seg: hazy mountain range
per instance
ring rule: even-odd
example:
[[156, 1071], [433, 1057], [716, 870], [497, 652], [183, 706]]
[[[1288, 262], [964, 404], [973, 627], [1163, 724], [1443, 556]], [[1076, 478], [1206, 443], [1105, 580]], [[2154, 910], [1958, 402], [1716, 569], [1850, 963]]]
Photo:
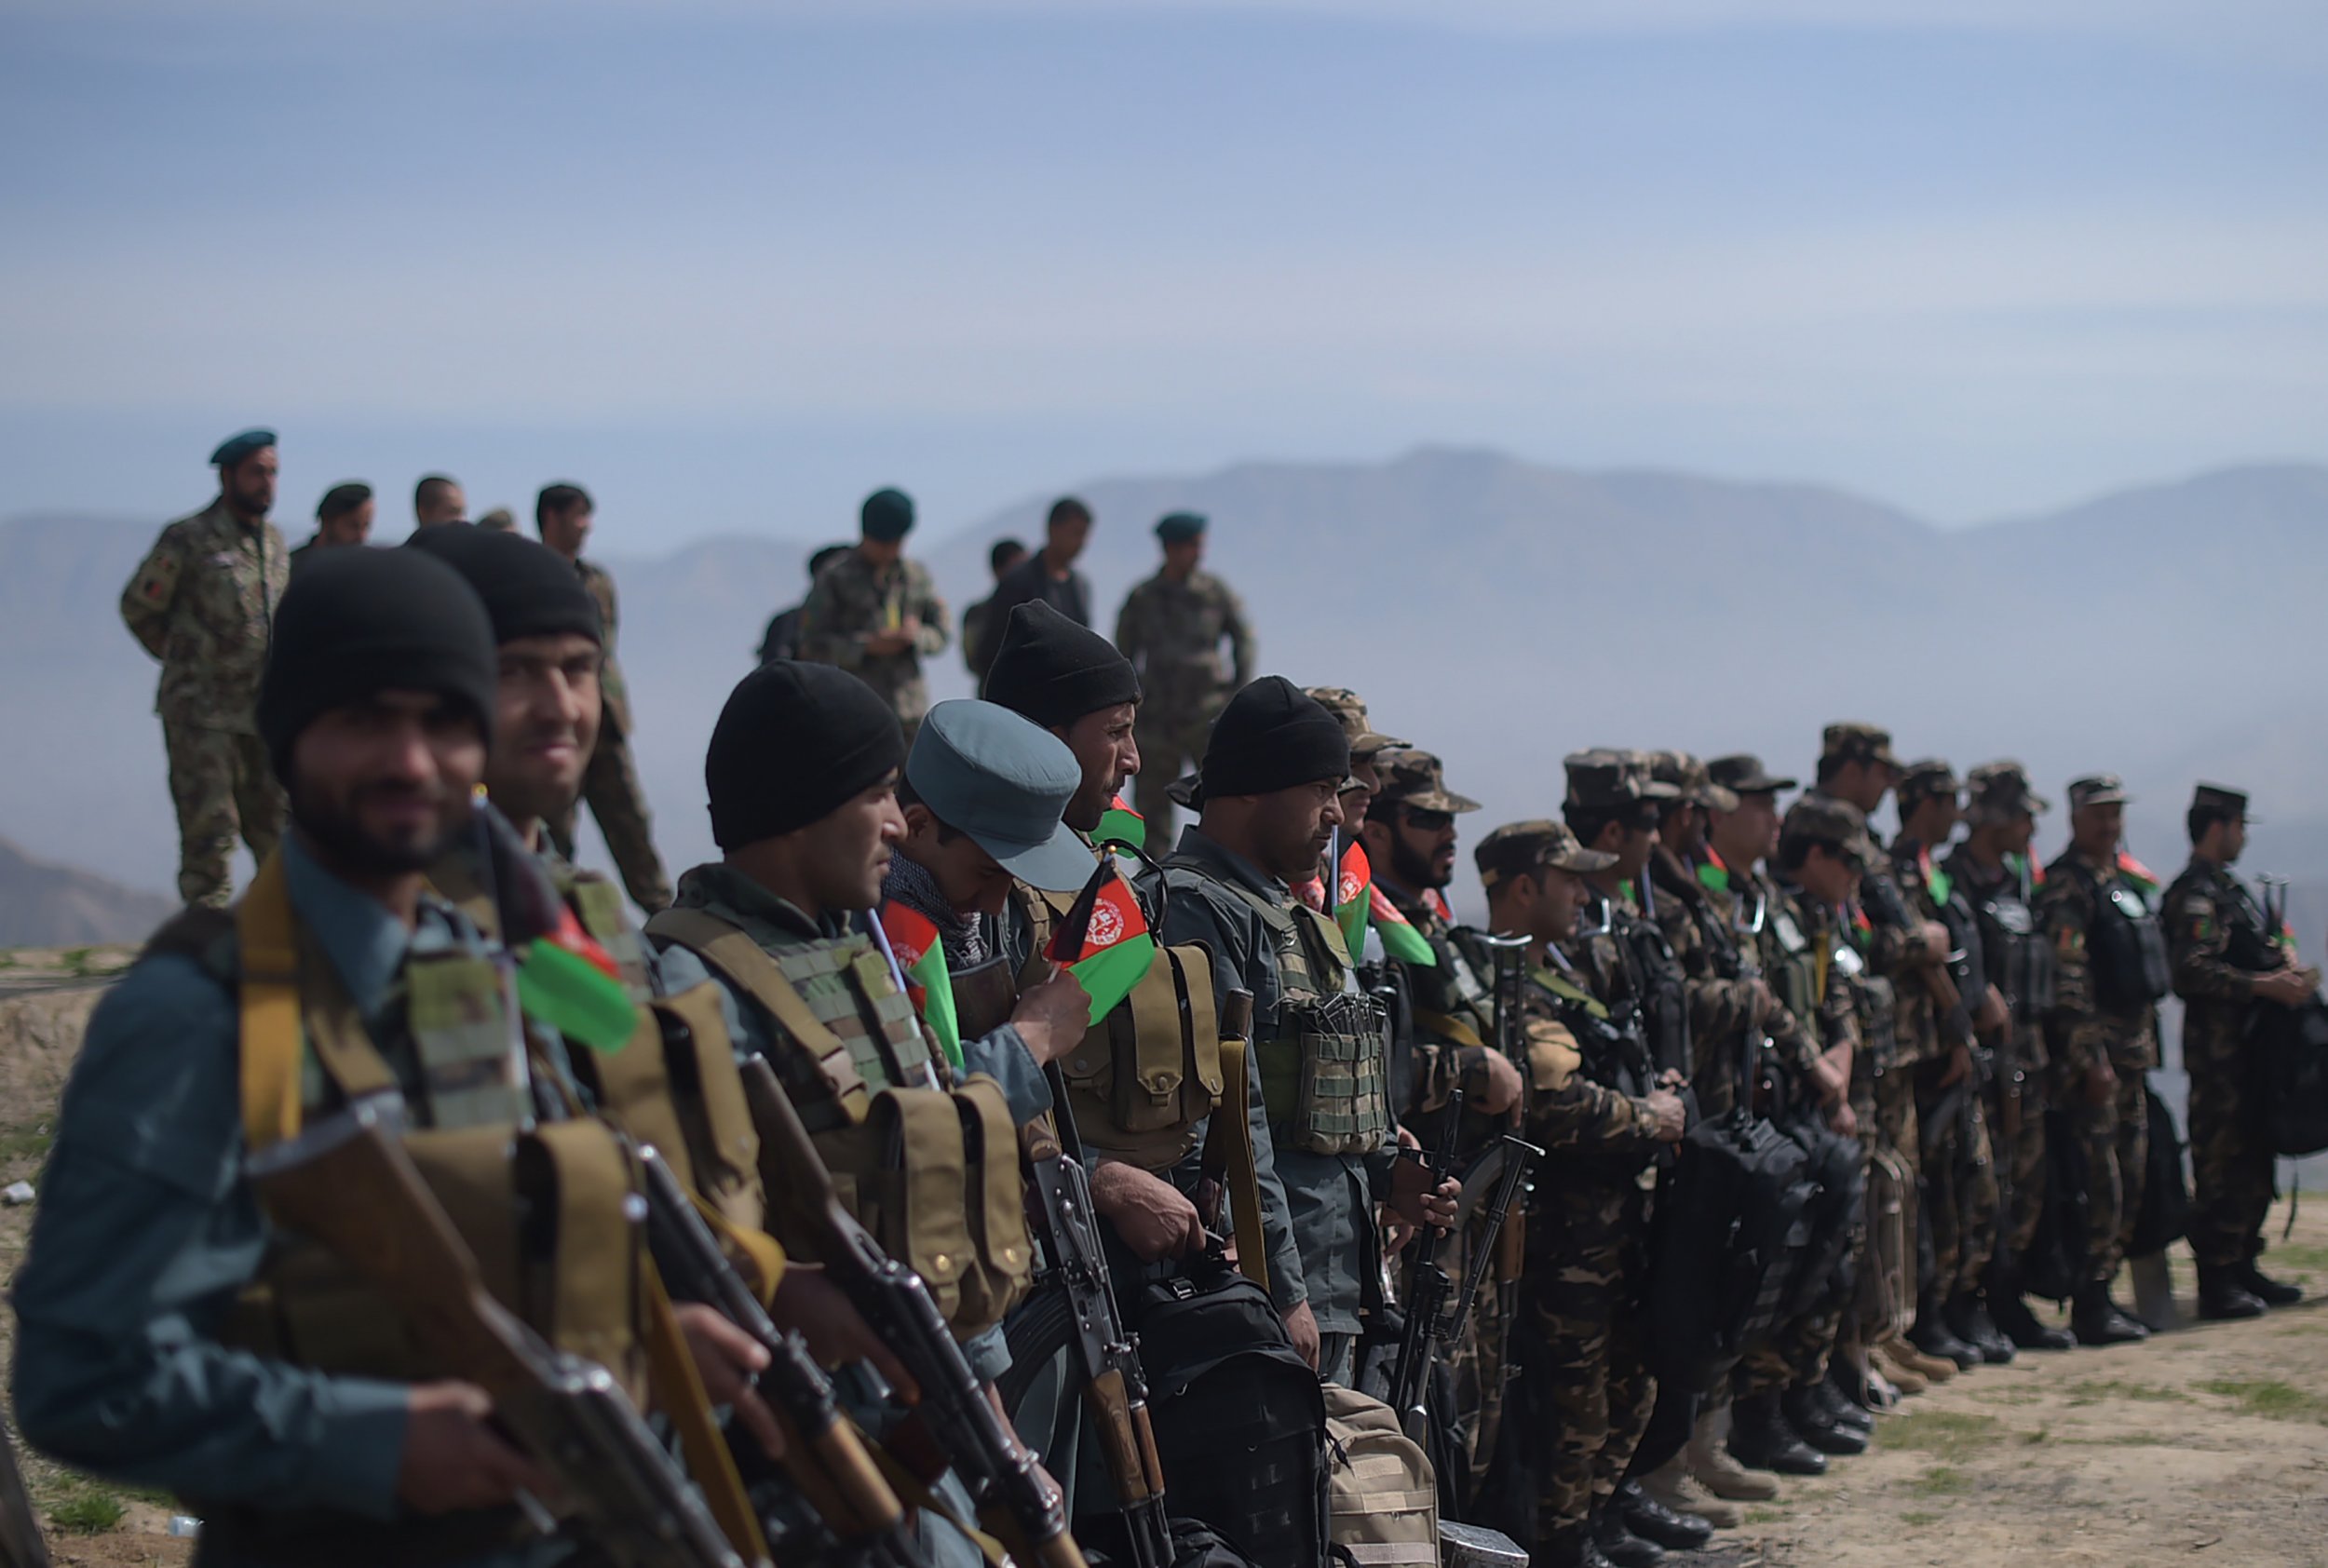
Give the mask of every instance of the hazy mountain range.
[[[2249, 786], [2263, 818], [2248, 866], [2328, 883], [2328, 704], [2319, 604], [2328, 583], [2328, 467], [2254, 466], [2123, 493], [2054, 514], [1943, 531], [1879, 503], [1816, 486], [1736, 483], [1671, 473], [1552, 470], [1483, 452], [1426, 449], [1381, 465], [1242, 464], [1200, 476], [1114, 479], [1077, 487], [1100, 520], [1085, 565], [1107, 624], [1127, 588], [1154, 567], [1154, 518], [1187, 507], [1213, 518], [1210, 564], [1238, 587], [1258, 629], [1263, 670], [1361, 690], [1380, 727], [1442, 753], [1453, 786], [1486, 804], [1466, 831], [1556, 809], [1563, 753], [1592, 744], [1759, 750], [1774, 766], [1807, 775], [1823, 722], [1852, 716], [1888, 723], [1905, 755], [2023, 759], [2049, 796], [2079, 772], [2121, 772], [2140, 798], [2130, 818], [2134, 849], [2164, 872], [2182, 861], [2181, 814], [2195, 777]], [[115, 598], [160, 521], [28, 516], [0, 525], [0, 709], [17, 764], [0, 772], [0, 831], [50, 858], [160, 893], [173, 884], [175, 849], [147, 658], [118, 625]], [[727, 689], [746, 670], [766, 615], [800, 597], [810, 540], [723, 538], [653, 560], [610, 559], [623, 592], [622, 657], [635, 693], [643, 765], [667, 858], [682, 866], [711, 852], [699, 783], [702, 745]], [[986, 592], [985, 547], [999, 533], [1038, 541], [1046, 493], [952, 537], [915, 540], [954, 611]], [[966, 695], [968, 679], [951, 650], [932, 671], [939, 696]], [[2316, 952], [2320, 897], [2308, 890], [2298, 911]], [[2056, 811], [2040, 842], [2050, 852], [2064, 832]]]

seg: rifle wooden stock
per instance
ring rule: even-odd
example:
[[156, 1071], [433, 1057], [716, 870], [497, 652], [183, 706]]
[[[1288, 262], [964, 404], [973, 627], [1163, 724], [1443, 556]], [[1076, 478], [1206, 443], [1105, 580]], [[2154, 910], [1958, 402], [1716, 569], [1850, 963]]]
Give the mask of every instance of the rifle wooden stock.
[[1257, 1180], [1257, 1157], [1251, 1134], [1250, 1109], [1251, 1077], [1248, 1064], [1252, 1023], [1252, 1000], [1250, 992], [1232, 990], [1220, 1000], [1217, 1016], [1224, 1088], [1222, 1098], [1212, 1115], [1200, 1161], [1204, 1175], [1225, 1185], [1228, 1197], [1239, 1271], [1266, 1291], [1270, 1289], [1267, 1249]]
[[475, 1383], [493, 1398], [495, 1413], [521, 1446], [556, 1479], [583, 1540], [623, 1568], [742, 1568], [742, 1561], [604, 1368], [552, 1347], [485, 1290], [473, 1255], [401, 1147], [399, 1113], [362, 1101], [301, 1134], [250, 1156], [248, 1173], [266, 1212], [347, 1263], [396, 1309], [444, 1374]]

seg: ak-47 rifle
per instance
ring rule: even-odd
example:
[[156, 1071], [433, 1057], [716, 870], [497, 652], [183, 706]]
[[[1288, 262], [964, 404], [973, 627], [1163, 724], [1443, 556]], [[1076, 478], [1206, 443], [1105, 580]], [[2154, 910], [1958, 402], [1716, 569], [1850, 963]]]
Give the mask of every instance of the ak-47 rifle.
[[755, 1056], [740, 1068], [763, 1150], [779, 1165], [784, 1180], [768, 1183], [771, 1197], [781, 1200], [811, 1243], [809, 1250], [918, 1384], [921, 1396], [905, 1435], [922, 1451], [923, 1468], [935, 1474], [950, 1460], [970, 1485], [983, 1513], [1003, 1523], [1032, 1560], [1045, 1568], [1089, 1568], [1069, 1530], [1064, 1500], [1007, 1424], [965, 1358], [922, 1280], [913, 1270], [887, 1254], [836, 1196], [830, 1172], [765, 1059]]
[[[786, 1451], [779, 1466], [817, 1518], [807, 1533], [798, 1529], [771, 1544], [789, 1562], [854, 1568], [927, 1568], [927, 1560], [910, 1535], [905, 1509], [837, 1407], [832, 1386], [796, 1334], [779, 1331], [723, 1250], [668, 1164], [652, 1146], [641, 1146], [651, 1249], [662, 1278], [679, 1299], [706, 1303], [763, 1347], [770, 1359], [752, 1381], [784, 1433]], [[738, 1449], [755, 1453], [758, 1445], [746, 1443]]]
[[[1523, 1087], [1522, 1098], [1515, 1109], [1515, 1122], [1523, 1126], [1527, 1087], [1533, 1082], [1523, 1019], [1526, 958], [1531, 943], [1529, 938], [1489, 936], [1485, 939], [1492, 958], [1495, 1043], [1519, 1074]], [[1498, 1213], [1489, 1238], [1496, 1248], [1502, 1324], [1509, 1325], [1516, 1304], [1518, 1286], [1524, 1275], [1526, 1225], [1506, 1226]], [[1496, 1364], [1507, 1364], [1499, 1353]]]
[[[1454, 1283], [1436, 1257], [1445, 1232], [1428, 1226], [1415, 1237], [1404, 1293], [1404, 1326], [1391, 1378], [1389, 1401], [1409, 1439], [1428, 1450], [1429, 1373], [1440, 1340], [1445, 1336], [1445, 1306]], [[1460, 1136], [1464, 1092], [1459, 1087], [1451, 1091], [1439, 1146], [1425, 1158], [1433, 1191], [1447, 1178]]]
[[[594, 1552], [621, 1568], [744, 1568], [738, 1554], [605, 1368], [550, 1345], [486, 1291], [474, 1257], [400, 1145], [401, 1106], [392, 1097], [375, 1095], [249, 1157], [247, 1171], [267, 1212], [350, 1264], [396, 1308], [444, 1372], [478, 1385], [492, 1397], [495, 1417], [558, 1484], [560, 1498]], [[557, 1525], [540, 1499], [526, 1499], [526, 1512], [547, 1531]]]
[[[1491, 1202], [1481, 1245], [1471, 1253], [1461, 1289], [1447, 1319], [1458, 1324], [1467, 1320], [1500, 1237], [1505, 1230], [1514, 1197], [1527, 1179], [1535, 1160], [1543, 1156], [1544, 1150], [1515, 1136], [1507, 1135], [1499, 1141], [1504, 1161]], [[1516, 1304], [1519, 1278], [1514, 1276], [1498, 1280], [1504, 1302], [1503, 1320], [1508, 1324]]]

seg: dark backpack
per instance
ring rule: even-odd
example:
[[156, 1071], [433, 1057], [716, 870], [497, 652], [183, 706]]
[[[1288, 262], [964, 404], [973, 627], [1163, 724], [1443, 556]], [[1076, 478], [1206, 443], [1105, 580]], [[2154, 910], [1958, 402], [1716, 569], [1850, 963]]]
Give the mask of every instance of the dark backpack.
[[2146, 1169], [2142, 1199], [2128, 1249], [2129, 1256], [2141, 1257], [2159, 1252], [2186, 1235], [2191, 1200], [2185, 1165], [2185, 1146], [2171, 1113], [2157, 1092], [2145, 1086], [2147, 1115]]
[[2044, 1113], [2048, 1169], [2038, 1226], [2021, 1262], [2021, 1284], [2027, 1294], [2057, 1302], [2068, 1301], [2085, 1282], [2090, 1201], [2088, 1162], [2072, 1112], [2055, 1107]]
[[1698, 1389], [1780, 1318], [1800, 1254], [1811, 1241], [1805, 1215], [1819, 1187], [1802, 1147], [1742, 1105], [1689, 1131], [1680, 1142], [1678, 1161], [1662, 1193], [1654, 1227], [1649, 1297], [1649, 1362], [1655, 1376]]
[[1326, 1560], [1328, 1478], [1324, 1406], [1317, 1374], [1295, 1350], [1268, 1295], [1235, 1270], [1216, 1249], [1193, 1258], [1170, 1277], [1141, 1285], [1128, 1305], [1149, 1389], [1150, 1413], [1172, 1516], [1202, 1521], [1240, 1556], [1273, 1568], [1305, 1568]]
[[1825, 1125], [1815, 1109], [1806, 1108], [1777, 1122], [1779, 1130], [1804, 1152], [1807, 1173], [1817, 1186], [1803, 1212], [1808, 1238], [1796, 1261], [1781, 1309], [1780, 1321], [1791, 1320], [1824, 1304], [1849, 1300], [1855, 1280], [1850, 1263], [1850, 1243], [1862, 1223], [1865, 1188], [1862, 1151], [1858, 1139], [1840, 1136]]
[[2328, 1003], [2317, 996], [2295, 1008], [2266, 1003], [2253, 1010], [2248, 1041], [2254, 1072], [2254, 1094], [2261, 1110], [2262, 1134], [2276, 1156], [2304, 1156], [2328, 1149]]

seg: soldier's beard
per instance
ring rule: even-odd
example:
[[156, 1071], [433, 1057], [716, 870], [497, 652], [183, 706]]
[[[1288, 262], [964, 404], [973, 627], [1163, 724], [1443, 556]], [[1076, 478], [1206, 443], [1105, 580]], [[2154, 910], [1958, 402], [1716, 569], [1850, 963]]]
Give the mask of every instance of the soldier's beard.
[[1445, 887], [1451, 880], [1451, 872], [1442, 872], [1436, 869], [1430, 857], [1418, 852], [1401, 836], [1394, 836], [1391, 845], [1390, 872], [1401, 885], [1419, 891]]
[[447, 795], [441, 789], [415, 791], [401, 784], [359, 785], [343, 801], [332, 801], [294, 780], [290, 791], [291, 817], [305, 837], [331, 868], [350, 876], [400, 876], [426, 870], [456, 846], [470, 819], [465, 802], [449, 813], [440, 810], [434, 829], [384, 835], [364, 829], [359, 812], [366, 800], [418, 792], [443, 805]]

